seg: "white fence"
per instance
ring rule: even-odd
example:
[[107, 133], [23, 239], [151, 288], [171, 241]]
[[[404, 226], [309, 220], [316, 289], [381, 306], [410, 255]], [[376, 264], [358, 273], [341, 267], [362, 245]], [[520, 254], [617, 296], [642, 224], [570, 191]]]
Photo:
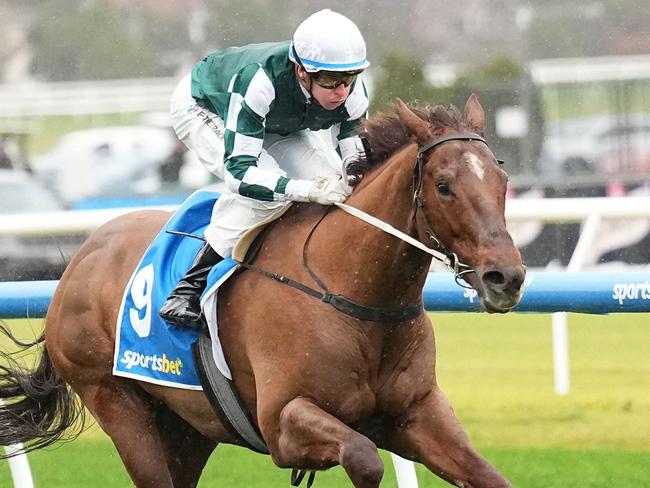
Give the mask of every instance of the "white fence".
[[43, 83], [31, 82], [0, 85], [0, 118], [59, 115], [77, 115], [101, 113], [126, 113], [168, 110], [170, 97], [178, 79], [174, 78], [150, 78], [152, 79], [113, 80], [90, 82], [71, 82]]
[[[509, 225], [515, 223], [536, 221], [551, 223], [569, 223], [584, 222], [590, 217], [594, 219], [598, 217], [603, 220], [620, 219], [650, 219], [650, 196], [629, 196], [612, 198], [535, 198], [509, 199], [506, 204], [506, 219]], [[90, 231], [113, 218], [138, 209], [134, 208], [115, 208], [111, 209], [55, 212], [11, 215], [0, 215], [0, 235], [12, 235], [61, 234]], [[155, 207], [165, 210], [174, 210], [175, 206]]]

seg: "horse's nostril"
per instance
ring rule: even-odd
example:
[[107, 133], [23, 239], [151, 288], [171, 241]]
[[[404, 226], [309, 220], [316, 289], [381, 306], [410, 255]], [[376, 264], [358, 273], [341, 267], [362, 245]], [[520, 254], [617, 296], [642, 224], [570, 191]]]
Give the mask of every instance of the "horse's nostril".
[[483, 274], [483, 281], [493, 285], [501, 285], [505, 284], [505, 277], [500, 271], [494, 270], [493, 271], [489, 271]]
[[513, 277], [512, 282], [513, 287], [517, 288], [515, 289], [520, 289], [525, 279], [525, 267], [523, 267], [521, 271], [517, 272]]

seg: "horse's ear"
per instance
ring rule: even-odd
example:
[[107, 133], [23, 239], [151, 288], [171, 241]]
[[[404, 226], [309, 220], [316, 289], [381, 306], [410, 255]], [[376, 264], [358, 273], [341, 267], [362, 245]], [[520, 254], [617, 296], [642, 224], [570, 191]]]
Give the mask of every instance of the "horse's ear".
[[430, 125], [418, 116], [398, 97], [395, 102], [395, 106], [400, 120], [406, 128], [408, 134], [419, 141], [425, 141], [429, 139]]
[[466, 103], [463, 113], [463, 118], [467, 126], [483, 137], [484, 136], [485, 120], [485, 113], [476, 95], [472, 93]]

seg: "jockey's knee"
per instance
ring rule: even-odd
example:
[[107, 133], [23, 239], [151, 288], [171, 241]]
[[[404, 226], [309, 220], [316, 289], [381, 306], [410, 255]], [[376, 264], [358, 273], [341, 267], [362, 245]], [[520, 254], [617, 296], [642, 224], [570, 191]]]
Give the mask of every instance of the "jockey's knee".
[[242, 236], [250, 229], [263, 222], [274, 220], [274, 215], [279, 216], [288, 203], [277, 201], [259, 201], [237, 194], [222, 194], [214, 206], [210, 223], [205, 231], [205, 237], [216, 252], [223, 257], [230, 256], [232, 249]]

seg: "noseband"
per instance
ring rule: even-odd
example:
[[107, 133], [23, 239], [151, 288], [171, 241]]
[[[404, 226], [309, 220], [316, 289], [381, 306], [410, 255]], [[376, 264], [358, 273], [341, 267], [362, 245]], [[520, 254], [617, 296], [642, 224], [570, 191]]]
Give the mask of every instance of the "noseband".
[[425, 162], [424, 156], [426, 152], [446, 142], [455, 140], [470, 141], [478, 141], [483, 143], [489, 147], [486, 141], [480, 135], [473, 133], [460, 133], [441, 137], [430, 142], [424, 145], [419, 148], [413, 175], [413, 202], [415, 210], [416, 227], [419, 215], [425, 233], [434, 244], [433, 248], [444, 256], [444, 259], [433, 254], [433, 257], [443, 263], [454, 273], [456, 282], [461, 286], [465, 288], [471, 288], [460, 281], [464, 274], [475, 272], [472, 267], [460, 261], [457, 255], [441, 242], [432, 229], [426, 218], [422, 201], [421, 196], [423, 181], [423, 169]]

